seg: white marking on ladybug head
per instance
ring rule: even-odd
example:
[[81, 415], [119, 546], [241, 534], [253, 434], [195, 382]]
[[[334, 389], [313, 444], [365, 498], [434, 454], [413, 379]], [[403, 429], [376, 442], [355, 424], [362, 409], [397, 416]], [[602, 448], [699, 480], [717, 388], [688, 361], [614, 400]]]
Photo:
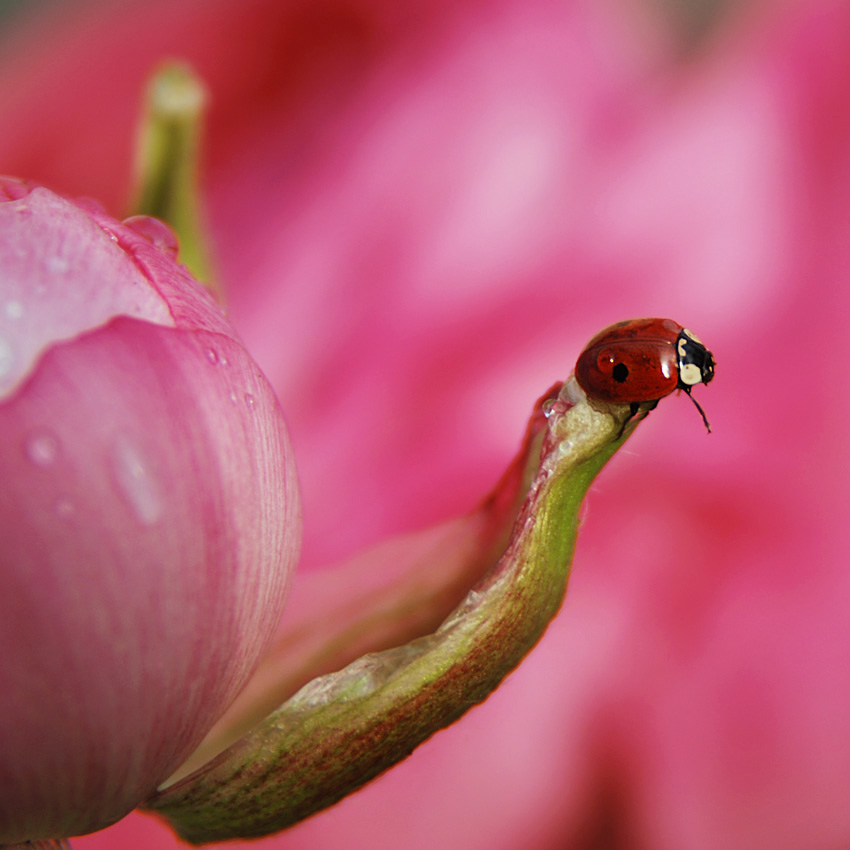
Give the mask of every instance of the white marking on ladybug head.
[[692, 386], [702, 382], [702, 373], [700, 369], [696, 364], [690, 363], [682, 363], [679, 368], [679, 378], [682, 383], [688, 386]]

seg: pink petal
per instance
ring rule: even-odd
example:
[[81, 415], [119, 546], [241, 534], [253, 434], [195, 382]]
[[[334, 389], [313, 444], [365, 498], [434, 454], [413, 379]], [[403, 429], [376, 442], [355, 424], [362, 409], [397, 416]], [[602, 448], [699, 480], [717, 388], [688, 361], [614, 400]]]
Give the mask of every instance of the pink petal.
[[0, 266], [3, 270], [2, 307], [0, 311], [0, 398], [8, 397], [49, 345], [103, 324], [116, 315], [134, 316], [165, 325], [174, 324], [167, 304], [125, 251], [80, 207], [41, 187], [32, 188], [7, 179], [0, 186], [15, 194], [14, 199], [0, 203]]
[[[0, 404], [0, 539], [0, 644], [4, 661], [0, 675], [0, 768], [2, 841], [77, 834], [108, 825], [134, 807], [182, 762], [243, 686], [276, 627], [298, 551], [300, 516], [292, 454], [276, 399], [261, 372], [232, 334], [206, 328], [227, 326], [207, 295], [169, 258], [110, 219], [118, 244], [98, 228], [102, 245], [87, 246], [94, 259], [88, 279], [69, 261], [70, 279], [51, 293], [51, 306], [63, 298], [83, 325], [72, 339], [47, 344], [25, 381]], [[177, 329], [120, 314], [90, 331], [74, 290], [78, 277], [83, 287], [147, 288], [156, 310], [166, 303]], [[111, 277], [125, 270], [120, 261], [97, 264], [98, 252], [118, 245], [127, 252], [130, 280]], [[34, 210], [50, 224], [55, 210], [73, 206], [50, 196], [50, 203]], [[38, 313], [38, 302], [28, 289], [19, 323]], [[56, 308], [54, 326], [69, 317]], [[122, 309], [117, 298], [108, 310]]]

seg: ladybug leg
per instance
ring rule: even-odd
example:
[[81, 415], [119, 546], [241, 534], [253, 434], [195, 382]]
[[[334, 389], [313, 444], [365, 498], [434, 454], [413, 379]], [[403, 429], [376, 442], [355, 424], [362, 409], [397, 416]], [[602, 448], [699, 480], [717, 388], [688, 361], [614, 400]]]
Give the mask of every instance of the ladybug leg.
[[639, 412], [641, 408], [645, 409], [647, 413], [657, 407], [659, 400], [648, 402], [630, 402], [630, 413], [629, 420]]
[[629, 417], [625, 421], [617, 438], [618, 440], [622, 436], [626, 426], [633, 417], [642, 409], [646, 412], [646, 414], [657, 406], [658, 400], [651, 402], [633, 402], [629, 403], [630, 411]]

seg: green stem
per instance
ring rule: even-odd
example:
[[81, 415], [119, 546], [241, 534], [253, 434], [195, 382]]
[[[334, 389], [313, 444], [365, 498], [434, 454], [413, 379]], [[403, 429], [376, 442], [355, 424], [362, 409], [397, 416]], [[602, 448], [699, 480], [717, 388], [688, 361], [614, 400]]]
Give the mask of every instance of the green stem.
[[168, 63], [153, 73], [149, 84], [137, 143], [135, 191], [131, 214], [153, 216], [166, 222], [177, 234], [180, 246], [180, 259], [196, 277], [215, 292], [210, 255], [199, 197], [199, 169], [202, 126], [208, 96], [202, 82], [187, 64]]
[[146, 805], [169, 819], [184, 839], [194, 843], [260, 836], [285, 828], [336, 802], [412, 752], [415, 747], [485, 698], [534, 646], [563, 602], [576, 537], [580, 505], [593, 479], [630, 434], [640, 416], [630, 420], [629, 406], [591, 407], [572, 380], [543, 399], [533, 415], [520, 464], [513, 467], [535, 472], [504, 553], [442, 625], [433, 633], [394, 648], [365, 655], [338, 672], [314, 679], [229, 749], [193, 775], [160, 792]]

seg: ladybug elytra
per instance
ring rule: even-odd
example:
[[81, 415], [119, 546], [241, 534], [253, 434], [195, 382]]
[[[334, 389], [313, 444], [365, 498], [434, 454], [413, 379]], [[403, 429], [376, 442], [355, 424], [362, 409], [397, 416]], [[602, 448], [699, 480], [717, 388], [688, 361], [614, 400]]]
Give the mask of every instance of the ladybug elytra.
[[684, 390], [697, 408], [709, 433], [710, 426], [703, 410], [691, 394], [693, 386], [700, 383], [707, 384], [713, 379], [715, 363], [713, 356], [695, 335], [670, 319], [646, 318], [623, 321], [610, 326], [595, 336], [588, 344], [577, 361], [575, 372], [576, 379], [588, 397], [607, 402], [636, 404], [643, 402], [655, 402], [677, 390]]

